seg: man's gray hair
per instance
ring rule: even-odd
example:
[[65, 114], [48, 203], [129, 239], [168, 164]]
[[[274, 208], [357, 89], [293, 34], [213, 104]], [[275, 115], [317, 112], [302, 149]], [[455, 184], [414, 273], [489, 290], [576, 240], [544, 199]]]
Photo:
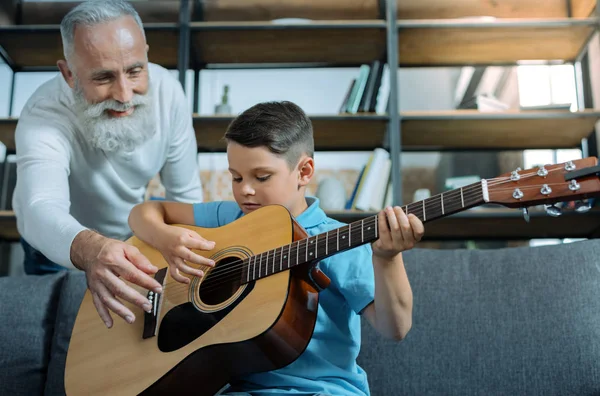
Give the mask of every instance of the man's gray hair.
[[60, 26], [65, 59], [68, 61], [73, 51], [74, 34], [76, 26], [90, 26], [111, 21], [124, 16], [129, 16], [133, 17], [145, 36], [143, 25], [138, 13], [130, 3], [124, 0], [87, 0], [72, 9], [63, 19]]

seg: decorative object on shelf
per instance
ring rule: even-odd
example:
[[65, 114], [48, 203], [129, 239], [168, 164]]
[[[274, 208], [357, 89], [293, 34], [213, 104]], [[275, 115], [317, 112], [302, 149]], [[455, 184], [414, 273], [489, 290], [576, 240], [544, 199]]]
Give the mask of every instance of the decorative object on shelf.
[[229, 102], [229, 87], [228, 85], [224, 85], [223, 90], [223, 94], [221, 99], [221, 103], [215, 106], [215, 114], [224, 114], [228, 115], [232, 114], [232, 110], [230, 105]]
[[322, 180], [319, 184], [316, 192], [316, 196], [320, 201], [320, 205], [323, 210], [343, 210], [346, 203], [346, 193], [344, 184], [339, 179], [328, 177]]
[[425, 188], [420, 188], [416, 190], [413, 197], [413, 201], [419, 201], [424, 200], [430, 197], [431, 196], [431, 192], [429, 189]]

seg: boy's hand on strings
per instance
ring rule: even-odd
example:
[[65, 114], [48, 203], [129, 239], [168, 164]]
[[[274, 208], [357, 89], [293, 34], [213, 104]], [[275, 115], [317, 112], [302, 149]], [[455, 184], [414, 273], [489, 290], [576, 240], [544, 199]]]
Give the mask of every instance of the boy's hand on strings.
[[201, 277], [204, 276], [204, 272], [196, 267], [198, 265], [215, 266], [213, 261], [194, 252], [190, 249], [203, 250], [212, 250], [215, 246], [215, 242], [209, 241], [202, 237], [197, 233], [188, 229], [176, 226], [166, 225], [162, 230], [162, 235], [159, 243], [157, 247], [169, 265], [169, 271], [172, 278], [179, 282], [186, 284], [190, 282], [189, 278], [180, 273]]
[[387, 207], [378, 214], [378, 231], [379, 239], [372, 244], [373, 254], [381, 258], [390, 259], [403, 251], [413, 248], [421, 239], [424, 233], [424, 227], [422, 222], [413, 214], [406, 215], [400, 206], [394, 207]]

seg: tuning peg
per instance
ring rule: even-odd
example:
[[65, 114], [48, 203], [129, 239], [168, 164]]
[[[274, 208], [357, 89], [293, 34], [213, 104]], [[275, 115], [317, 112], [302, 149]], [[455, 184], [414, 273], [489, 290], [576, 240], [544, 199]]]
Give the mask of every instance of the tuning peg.
[[587, 200], [583, 201], [579, 200], [580, 201], [576, 201], [575, 206], [575, 210], [579, 213], [584, 213], [588, 212], [591, 208], [591, 204]]
[[528, 212], [528, 208], [527, 207], [523, 207], [522, 210], [524, 219], [528, 224], [530, 221], [530, 217]]
[[557, 217], [561, 215], [562, 213], [561, 209], [553, 205], [545, 205], [545, 209], [548, 215], [549, 215], [553, 217]]

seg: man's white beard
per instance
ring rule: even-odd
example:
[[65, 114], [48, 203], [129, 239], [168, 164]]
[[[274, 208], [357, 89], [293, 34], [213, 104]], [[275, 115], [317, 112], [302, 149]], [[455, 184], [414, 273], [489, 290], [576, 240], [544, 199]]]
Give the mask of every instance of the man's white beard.
[[[144, 95], [135, 94], [130, 102], [122, 103], [111, 99], [95, 104], [90, 104], [85, 98], [79, 83], [75, 83], [74, 96], [77, 116], [83, 127], [83, 135], [93, 147], [107, 152], [130, 151], [152, 138], [156, 131], [151, 90], [151, 82], [149, 81], [148, 92]], [[111, 117], [105, 110], [125, 111], [135, 106], [133, 114], [122, 117]]]

